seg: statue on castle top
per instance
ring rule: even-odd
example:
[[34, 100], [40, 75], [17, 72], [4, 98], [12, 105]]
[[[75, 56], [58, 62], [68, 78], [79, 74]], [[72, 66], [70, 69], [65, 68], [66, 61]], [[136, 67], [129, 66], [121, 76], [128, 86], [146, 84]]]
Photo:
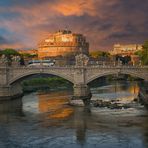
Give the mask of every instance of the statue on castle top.
[[77, 66], [87, 66], [88, 65], [89, 57], [86, 55], [82, 53], [81, 53], [75, 57], [76, 65]]
[[20, 60], [20, 56], [13, 56], [12, 58], [12, 62], [19, 62]]
[[7, 62], [7, 57], [3, 54], [0, 59], [0, 63], [3, 65], [5, 65]]

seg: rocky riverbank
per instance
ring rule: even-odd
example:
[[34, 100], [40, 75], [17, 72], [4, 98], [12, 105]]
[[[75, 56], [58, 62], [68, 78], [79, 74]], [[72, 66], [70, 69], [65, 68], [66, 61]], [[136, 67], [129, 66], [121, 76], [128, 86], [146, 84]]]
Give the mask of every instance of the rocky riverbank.
[[118, 100], [112, 100], [108, 101], [100, 100], [92, 100], [91, 103], [93, 107], [98, 107], [102, 108], [105, 107], [111, 109], [125, 109], [130, 108], [139, 100], [135, 99], [131, 102], [127, 103], [123, 103]]
[[[136, 105], [139, 100], [136, 98], [132, 101], [127, 103], [123, 103], [119, 101], [121, 100], [90, 100], [90, 106], [93, 107], [103, 108], [116, 109], [126, 109], [131, 108]], [[70, 100], [69, 104], [75, 106], [84, 106], [84, 103], [82, 99], [73, 99], [71, 100]]]

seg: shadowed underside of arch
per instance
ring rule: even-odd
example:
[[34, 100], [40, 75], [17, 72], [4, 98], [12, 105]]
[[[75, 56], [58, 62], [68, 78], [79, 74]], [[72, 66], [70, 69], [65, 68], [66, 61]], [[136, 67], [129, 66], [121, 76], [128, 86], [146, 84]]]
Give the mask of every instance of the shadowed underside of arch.
[[145, 79], [145, 77], [139, 73], [125, 72], [118, 72], [114, 71], [116, 72], [107, 72], [101, 73], [94, 75], [87, 80], [87, 84], [98, 78], [105, 76], [113, 75], [118, 74], [122, 74], [129, 75], [133, 77], [136, 77], [141, 79]]
[[57, 76], [62, 78], [72, 83], [73, 83], [73, 78], [71, 77], [69, 77], [66, 75], [59, 73], [58, 74], [53, 72], [30, 72], [28, 73], [29, 72], [18, 75], [14, 77], [9, 81], [9, 85], [12, 85], [13, 83], [21, 81], [26, 78], [33, 75], [42, 74], [46, 74], [49, 75], [47, 74]]

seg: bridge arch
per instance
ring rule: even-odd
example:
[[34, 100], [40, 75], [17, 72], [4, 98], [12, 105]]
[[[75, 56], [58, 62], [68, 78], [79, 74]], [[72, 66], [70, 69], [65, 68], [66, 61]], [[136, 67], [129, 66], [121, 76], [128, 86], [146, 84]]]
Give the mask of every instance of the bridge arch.
[[111, 71], [113, 72], [109, 72], [99, 73], [94, 75], [87, 80], [86, 84], [88, 84], [94, 80], [101, 77], [106, 76], [118, 74], [123, 74], [128, 75], [139, 78], [145, 80], [146, 79], [145, 76], [144, 76], [139, 73], [128, 72], [124, 71], [123, 72]]
[[8, 85], [12, 85], [17, 82], [21, 81], [26, 78], [33, 75], [42, 74], [52, 75], [60, 77], [72, 83], [73, 84], [74, 84], [73, 79], [73, 78], [63, 74], [54, 72], [27, 72], [16, 76], [9, 80], [9, 81]]

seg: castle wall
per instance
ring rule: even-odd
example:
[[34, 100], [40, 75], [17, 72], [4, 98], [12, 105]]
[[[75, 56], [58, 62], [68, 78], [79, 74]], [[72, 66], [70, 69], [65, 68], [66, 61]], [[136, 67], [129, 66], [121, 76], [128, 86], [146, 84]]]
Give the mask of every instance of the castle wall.
[[76, 54], [81, 52], [85, 54], [88, 54], [89, 52], [89, 45], [86, 41], [85, 37], [83, 35], [79, 34], [74, 34], [70, 32], [72, 31], [60, 31], [56, 33], [51, 35], [47, 38], [39, 43], [38, 48], [38, 57], [41, 58], [49, 57], [62, 56], [76, 55]]

